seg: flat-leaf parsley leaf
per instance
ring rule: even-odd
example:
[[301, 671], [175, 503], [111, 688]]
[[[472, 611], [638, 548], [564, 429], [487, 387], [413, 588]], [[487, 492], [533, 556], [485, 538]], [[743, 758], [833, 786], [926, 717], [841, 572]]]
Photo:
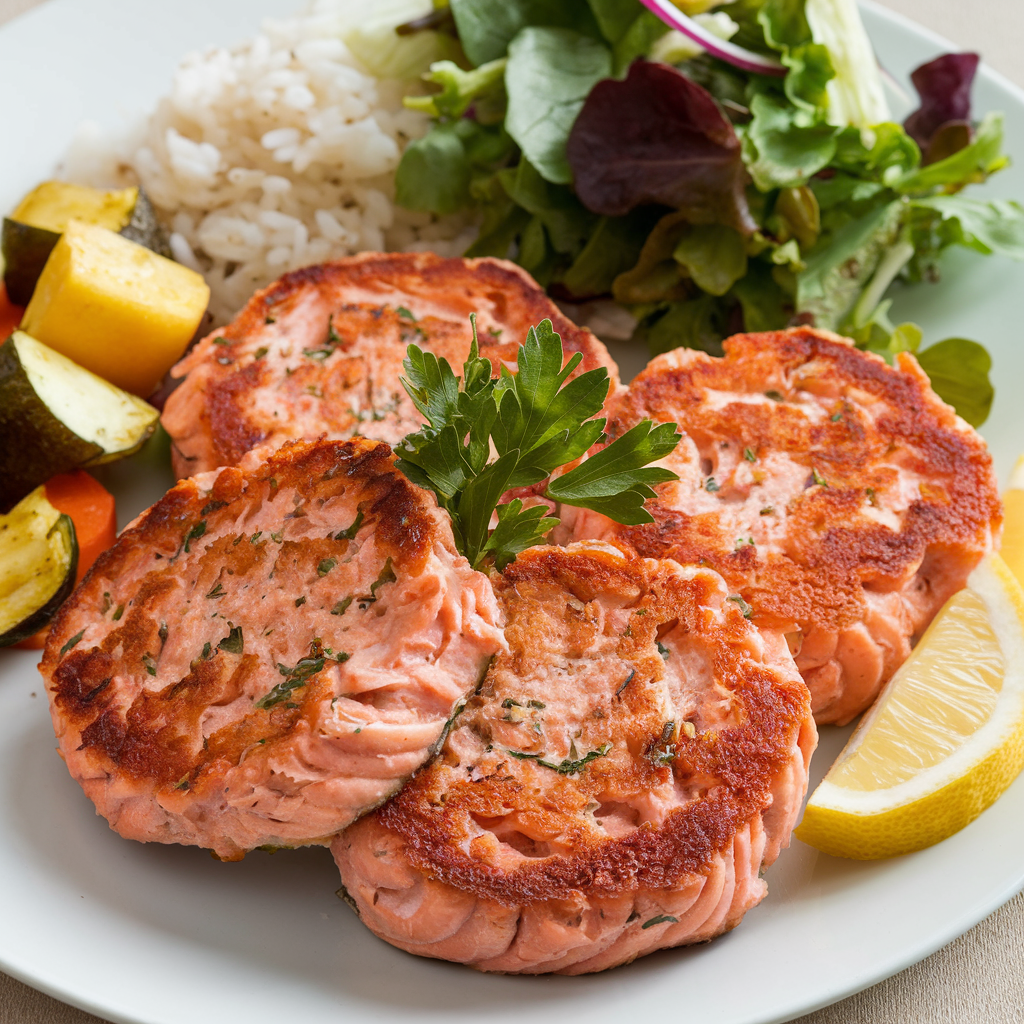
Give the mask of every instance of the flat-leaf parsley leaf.
[[[451, 518], [458, 547], [476, 569], [490, 559], [501, 570], [520, 552], [538, 543], [559, 521], [542, 506], [524, 507], [520, 498], [501, 504], [501, 497], [510, 489], [536, 485], [606, 440], [604, 418], [597, 418], [609, 390], [608, 372], [602, 367], [571, 377], [583, 358], [577, 352], [566, 363], [561, 340], [548, 319], [530, 329], [519, 351], [515, 373], [503, 366], [499, 377], [492, 378], [490, 361], [479, 356], [476, 317], [472, 315], [473, 342], [460, 379], [446, 360], [410, 344], [402, 383], [427, 425], [405, 437], [397, 448], [398, 467], [411, 481], [432, 491]], [[649, 465], [671, 453], [681, 439], [676, 426], [644, 420], [565, 474], [549, 481], [543, 494], [552, 500], [597, 511], [618, 522], [633, 525], [654, 521], [643, 505], [654, 495], [653, 485], [678, 478], [672, 471]], [[492, 532], [489, 524], [496, 511], [497, 523]]]

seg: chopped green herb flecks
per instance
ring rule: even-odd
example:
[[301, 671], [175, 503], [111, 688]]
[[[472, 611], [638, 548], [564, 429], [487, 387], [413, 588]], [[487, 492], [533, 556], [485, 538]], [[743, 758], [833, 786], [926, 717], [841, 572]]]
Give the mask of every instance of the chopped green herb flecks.
[[360, 607], [364, 609], [378, 600], [378, 591], [386, 585], [397, 581], [392, 564], [392, 558], [389, 556], [386, 560], [381, 572], [376, 580], [371, 586], [369, 596], [359, 597]]
[[646, 929], [664, 923], [678, 923], [678, 918], [670, 915], [659, 915], [642, 924], [641, 928], [645, 930]]
[[354, 599], [353, 595], [348, 595], [333, 607], [330, 614], [339, 616], [343, 615], [347, 609], [352, 603]]
[[719, 492], [720, 487], [713, 477], [708, 477], [704, 486], [706, 491], [710, 493]]
[[219, 581], [206, 595], [206, 599], [218, 599], [224, 596], [226, 592]]
[[364, 514], [360, 509], [353, 523], [346, 530], [340, 531], [335, 535], [335, 540], [354, 540], [364, 520]]
[[666, 662], [669, 658], [671, 653], [668, 647], [661, 642], [657, 640], [657, 647], [660, 655]]
[[184, 549], [185, 553], [189, 553], [190, 549], [190, 545], [193, 540], [197, 540], [205, 534], [207, 528], [207, 524], [205, 520], [201, 520], [189, 530], [184, 539]]
[[403, 306], [399, 306], [396, 310], [397, 314], [402, 318], [414, 322], [418, 319], [409, 309]]
[[59, 653], [62, 658], [65, 655], [76, 646], [81, 641], [84, 636], [85, 628], [78, 633], [71, 637], [62, 647]]
[[320, 561], [317, 568], [317, 573], [320, 578], [324, 577], [330, 573], [333, 568], [337, 565], [337, 561], [331, 557]]
[[873, 506], [877, 507], [876, 493], [874, 488], [866, 488], [866, 494], [868, 498], [869, 503]]
[[561, 775], [575, 775], [583, 770], [593, 761], [608, 754], [612, 747], [612, 743], [605, 743], [599, 748], [578, 759], [568, 758], [557, 764], [542, 759], [540, 755], [534, 755], [509, 749], [507, 753], [521, 760], [534, 760], [539, 765], [554, 771]]
[[264, 321], [265, 325], [272, 325], [277, 322], [275, 317], [267, 315]]
[[543, 710], [546, 708], [546, 704], [540, 701], [531, 699], [527, 702], [527, 706], [539, 710]]
[[737, 604], [741, 611], [744, 618], [750, 619], [752, 614], [752, 609], [740, 595], [729, 595], [728, 600]]
[[103, 616], [108, 612], [112, 605], [111, 596], [109, 592], [103, 592], [103, 599], [100, 611]]
[[226, 346], [232, 343], [227, 339], [222, 336], [214, 338], [212, 342], [214, 345], [221, 346]]
[[827, 482], [821, 474], [817, 470], [812, 468], [812, 475], [814, 483], [825, 488], [829, 486]]
[[271, 538], [274, 542], [279, 544], [283, 542], [283, 536], [284, 530], [283, 527], [280, 531], [270, 534]]
[[269, 353], [269, 347], [261, 346], [255, 350], [254, 355], [254, 360], [258, 361], [263, 358]]
[[187, 790], [189, 787], [189, 776], [185, 775], [173, 788], [175, 790]]
[[151, 676], [157, 676], [156, 659], [148, 652], [142, 656], [142, 662], [146, 669], [147, 673]]
[[[326, 659], [322, 654], [316, 654], [302, 659], [292, 668], [278, 663], [278, 669], [284, 679], [273, 688], [263, 697], [254, 704], [258, 709], [266, 709], [287, 701], [291, 696], [294, 690], [301, 688], [308, 682], [309, 678], [322, 670], [325, 664]], [[315, 652], [317, 647], [315, 643], [313, 647]]]
[[333, 314], [328, 321], [328, 329], [327, 342], [331, 345], [338, 345], [343, 343], [343, 339], [336, 331], [333, 324]]
[[250, 544], [256, 544], [259, 540], [262, 535], [262, 531], [256, 531], [250, 538]]
[[211, 642], [206, 642], [203, 647], [201, 654], [201, 659], [205, 661], [210, 659], [212, 655], [213, 648]]
[[207, 515], [221, 508], [226, 507], [227, 502], [218, 500], [213, 500], [203, 507], [200, 514], [205, 517]]
[[221, 640], [218, 645], [219, 649], [227, 653], [239, 655], [243, 653], [244, 647], [244, 640], [242, 626], [231, 626], [229, 622], [230, 630], [228, 636]]
[[119, 621], [124, 613], [125, 607], [123, 604], [119, 604], [115, 610], [112, 616], [112, 621]]
[[760, 510], [759, 514], [762, 516], [767, 516], [773, 514], [775, 510], [773, 506], [766, 506]]
[[522, 707], [521, 703], [513, 698], [509, 697], [503, 700], [501, 704], [501, 708], [507, 709], [513, 707]]
[[303, 349], [303, 355], [308, 358], [318, 361], [324, 361], [332, 355], [334, 350], [332, 349]]
[[839, 422], [842, 418], [842, 412], [837, 412], [831, 416], [830, 419], [831, 422]]
[[757, 461], [757, 456], [754, 450], [749, 447], [745, 447], [743, 454], [745, 460], [749, 462], [753, 463]]
[[294, 600], [294, 605], [296, 608], [300, 607], [306, 603], [307, 599], [304, 595]]
[[778, 390], [769, 390], [765, 392], [765, 396], [771, 400], [777, 402], [781, 402], [786, 401], [784, 397]]
[[168, 626], [166, 622], [161, 622], [161, 625], [158, 631], [158, 636], [162, 643], [166, 642], [168, 635]]
[[617, 698], [625, 689], [636, 675], [635, 669], [630, 671], [627, 677], [614, 693]]

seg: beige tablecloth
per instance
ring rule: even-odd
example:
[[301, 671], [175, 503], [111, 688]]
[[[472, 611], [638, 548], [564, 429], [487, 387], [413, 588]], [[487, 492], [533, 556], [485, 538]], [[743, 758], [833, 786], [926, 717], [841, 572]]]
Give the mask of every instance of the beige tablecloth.
[[[926, 960], [860, 994], [799, 1019], [801, 1024], [1024, 1024], [1024, 894], [1020, 895], [966, 934]], [[880, 0], [886, 5], [954, 40], [958, 48], [980, 51], [987, 62], [1019, 85], [1024, 86], [1024, 0]], [[89, 1024], [100, 1019], [44, 995], [0, 973], [0, 1024]], [[0, 0], [0, 23], [22, 13], [43, 0]]]

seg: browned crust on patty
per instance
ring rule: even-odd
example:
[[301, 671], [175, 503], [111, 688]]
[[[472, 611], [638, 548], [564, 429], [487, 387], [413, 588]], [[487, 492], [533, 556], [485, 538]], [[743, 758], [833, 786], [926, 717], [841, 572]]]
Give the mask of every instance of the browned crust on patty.
[[[402, 837], [409, 862], [431, 878], [505, 906], [675, 886], [687, 876], [707, 874], [717, 853], [772, 803], [772, 788], [792, 765], [800, 728], [809, 726], [809, 697], [795, 670], [780, 671], [754, 649], [759, 639], [713, 574], [641, 559], [627, 551], [541, 548], [525, 552], [494, 584], [506, 614], [509, 652], [498, 656], [480, 690], [459, 717], [441, 755], [374, 816], [381, 826]], [[512, 698], [528, 709], [527, 696], [544, 691], [544, 676], [561, 672], [582, 690], [559, 695], [557, 709], [524, 712], [550, 729], [544, 715], [562, 713], [557, 726], [575, 727], [579, 755], [595, 749], [602, 738], [613, 747], [569, 777], [535, 761], [509, 756], [499, 710]], [[668, 730], [662, 680], [667, 672], [660, 637], [673, 657], [682, 649], [708, 666], [715, 682], [699, 698], [688, 720]], [[675, 792], [679, 798], [662, 822], [647, 820], [617, 839], [587, 821], [588, 805], [628, 805], [657, 790]], [[525, 831], [557, 837], [557, 855], [533, 854], [510, 869], [485, 832], [489, 827], [500, 833], [503, 819], [517, 820]], [[460, 735], [484, 747], [471, 765], [462, 764]], [[626, 625], [609, 648], [608, 614], [618, 615]], [[605, 652], [595, 675], [588, 675], [587, 656], [599, 647]], [[587, 717], [573, 720], [574, 701], [581, 701]], [[528, 728], [521, 748], [532, 752]]]
[[[252, 504], [282, 492], [294, 495], [291, 509], [326, 500], [346, 489], [355, 488], [366, 523], [375, 525], [375, 542], [382, 555], [393, 559], [396, 573], [419, 573], [435, 542], [436, 526], [428, 496], [395, 471], [389, 446], [360, 439], [347, 442], [298, 443], [286, 446], [250, 472], [235, 467], [220, 471], [208, 487], [193, 479], [182, 481], [122, 533], [116, 545], [100, 556], [72, 600], [64, 605], [52, 628], [40, 668], [49, 685], [56, 713], [82, 736], [78, 751], [91, 751], [115, 772], [136, 780], [148, 779], [165, 788], [186, 785], [193, 791], [215, 783], [220, 770], [239, 763], [244, 751], [258, 741], [268, 754], [306, 718], [312, 719], [322, 695], [317, 680], [294, 694], [287, 704], [252, 711], [251, 715], [213, 734], [204, 748], [194, 748], [197, 720], [211, 707], [237, 697], [260, 666], [252, 655], [203, 657], [198, 650], [187, 674], [156, 693], [143, 689], [128, 708], [112, 679], [120, 673], [130, 672], [161, 651], [160, 624], [149, 609], [173, 584], [174, 564], [187, 544], [213, 544], [210, 556], [223, 567], [224, 579], [244, 580], [263, 555], [234, 522]], [[103, 608], [103, 581], [134, 578], [140, 583], [116, 622], [111, 608], [95, 618], [108, 626], [99, 643], [83, 643], [61, 654], [85, 607]], [[323, 558], [343, 559], [351, 541], [326, 537], [290, 541], [283, 537], [275, 547], [276, 558], [316, 566]], [[190, 541], [201, 522], [203, 533]]]
[[[471, 339], [469, 314], [480, 313], [480, 353], [491, 360], [496, 374], [503, 364], [513, 365], [529, 328], [548, 318], [561, 336], [567, 358], [578, 352], [584, 356], [578, 372], [604, 366], [617, 384], [617, 369], [599, 340], [564, 316], [526, 272], [510, 262], [493, 259], [445, 259], [431, 253], [364, 254], [291, 272], [256, 294], [230, 324], [203, 339], [173, 371], [187, 380], [169, 399], [163, 420], [174, 442], [174, 466], [181, 476], [239, 462], [245, 453], [263, 442], [275, 445], [296, 437], [368, 435], [395, 443], [421, 422], [399, 383], [406, 346], [411, 342], [449, 359], [460, 373]], [[278, 418], [268, 413], [266, 390], [273, 394]]]
[[[1003, 519], [990, 456], [983, 441], [937, 398], [913, 357], [903, 353], [895, 368], [828, 333], [803, 328], [770, 333], [738, 335], [725, 341], [725, 359], [697, 355], [679, 367], [655, 366], [640, 374], [613, 409], [611, 430], [620, 433], [644, 417], [677, 422], [702, 452], [722, 443], [749, 447], [760, 460], [774, 451], [783, 451], [806, 464], [808, 488], [787, 507], [789, 552], [762, 558], [752, 545], [735, 547], [733, 537], [724, 537], [716, 515], [692, 515], [655, 499], [649, 507], [656, 520], [651, 526], [621, 527], [617, 534], [643, 554], [706, 564], [722, 574], [753, 605], [757, 623], [785, 629], [797, 622], [840, 631], [863, 616], [862, 588], [885, 590], [900, 587], [928, 555], [930, 575], [939, 580], [952, 565], [982, 554]], [[901, 472], [918, 475], [927, 482], [902, 514], [898, 530], [866, 522], [861, 514], [865, 501], [897, 485]], [[802, 387], [834, 398], [835, 415], [814, 424], [790, 403]], [[882, 407], [874, 423], [844, 403], [844, 396], [855, 392]], [[745, 394], [760, 394], [776, 390], [784, 401], [760, 403], [738, 401]], [[707, 392], [729, 392], [738, 399], [709, 406]]]

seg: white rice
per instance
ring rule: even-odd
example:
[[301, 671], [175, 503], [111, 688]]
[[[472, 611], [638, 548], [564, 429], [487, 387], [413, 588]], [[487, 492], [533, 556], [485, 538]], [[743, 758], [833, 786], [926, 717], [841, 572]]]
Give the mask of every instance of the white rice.
[[[429, 0], [373, 0], [376, 35], [367, 29], [365, 0], [315, 0], [306, 12], [286, 20], [266, 21], [255, 38], [233, 49], [214, 49], [187, 55], [176, 72], [170, 92], [146, 122], [115, 138], [89, 122], [79, 130], [60, 172], [67, 180], [107, 187], [137, 182], [145, 188], [170, 230], [175, 259], [202, 272], [212, 289], [211, 310], [217, 323], [230, 319], [255, 291], [289, 270], [366, 250], [429, 249], [448, 255], [459, 255], [472, 240], [473, 230], [463, 218], [437, 218], [404, 210], [393, 203], [394, 174], [405, 144], [427, 132], [428, 118], [403, 108], [402, 96], [417, 90], [417, 77], [439, 53], [430, 33], [398, 42], [390, 27], [431, 9]], [[376, 67], [404, 76], [386, 78], [372, 73]]]

